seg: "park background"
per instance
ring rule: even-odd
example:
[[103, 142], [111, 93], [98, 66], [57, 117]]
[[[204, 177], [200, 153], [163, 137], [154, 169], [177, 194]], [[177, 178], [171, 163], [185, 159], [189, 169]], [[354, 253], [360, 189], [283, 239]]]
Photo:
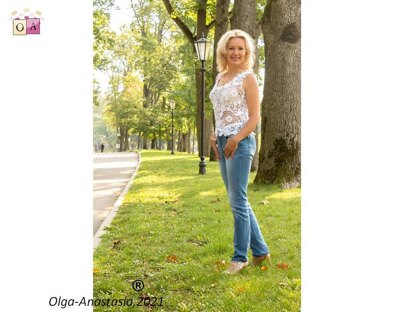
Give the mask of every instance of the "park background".
[[[142, 295], [163, 297], [165, 311], [235, 311], [262, 310], [299, 311], [301, 294], [300, 233], [300, 5], [295, 2], [289, 4], [267, 1], [244, 0], [228, 1], [94, 1], [94, 70], [108, 76], [107, 90], [103, 90], [103, 83], [94, 79], [94, 131], [95, 145], [105, 144], [108, 150], [127, 151], [135, 149], [142, 151], [139, 172], [118, 214], [109, 227], [94, 255], [94, 298], [125, 297], [131, 294], [130, 282], [142, 275], [147, 288]], [[215, 52], [218, 40], [230, 28], [246, 30], [254, 39], [256, 59], [254, 70], [263, 89], [261, 126], [255, 130], [258, 149], [254, 157], [248, 195], [274, 259], [260, 270], [246, 270], [242, 276], [229, 279], [220, 274], [230, 263], [232, 240], [232, 220], [217, 164], [212, 152], [210, 157], [210, 135], [214, 128], [212, 106], [208, 96], [216, 76]], [[194, 50], [194, 42], [204, 34], [213, 44], [206, 61], [205, 131], [201, 130], [201, 65]], [[192, 158], [195, 166], [201, 151], [201, 131], [204, 137], [204, 155], [209, 159], [206, 176], [198, 176], [192, 168]], [[117, 30], [112, 24], [113, 14], [124, 10], [123, 23]], [[277, 40], [276, 33], [284, 34]], [[165, 240], [169, 228], [169, 241]], [[163, 152], [155, 153], [148, 150], [158, 150]], [[175, 108], [168, 105], [176, 102]]]
[[[415, 256], [412, 248], [415, 199], [412, 192], [415, 173], [413, 135], [415, 131], [413, 122], [415, 97], [412, 92], [415, 48], [410, 32], [415, 27], [411, 14], [415, 8], [398, 5], [394, 7], [373, 1], [340, 3], [315, 1], [313, 7], [309, 4], [303, 4], [302, 75], [303, 89], [302, 108], [303, 156], [302, 169], [303, 249], [302, 253], [304, 310], [311, 311], [366, 311], [414, 310], [415, 304], [412, 294], [412, 282], [415, 278]], [[30, 1], [30, 5], [40, 5], [45, 15], [44, 32], [37, 38], [14, 38], [5, 29], [10, 30], [9, 14], [19, 5], [28, 6], [28, 1], [3, 2], [1, 8], [2, 75], [7, 81], [1, 95], [2, 172], [3, 220], [7, 221], [1, 229], [6, 257], [2, 258], [2, 276], [7, 284], [5, 307], [8, 311], [22, 311], [21, 294], [22, 281], [36, 281], [36, 286], [24, 296], [33, 308], [46, 310], [49, 297], [56, 294], [71, 297], [91, 294], [92, 251], [90, 242], [85, 240], [91, 233], [91, 151], [92, 132], [90, 102], [92, 92], [91, 79], [92, 39], [90, 35], [92, 8], [84, 3], [74, 1], [69, 8], [65, 2]], [[22, 86], [16, 83], [28, 70], [40, 74], [22, 91]], [[78, 21], [70, 28], [60, 28], [63, 16], [76, 16]], [[33, 51], [32, 58], [27, 58], [27, 50]]]

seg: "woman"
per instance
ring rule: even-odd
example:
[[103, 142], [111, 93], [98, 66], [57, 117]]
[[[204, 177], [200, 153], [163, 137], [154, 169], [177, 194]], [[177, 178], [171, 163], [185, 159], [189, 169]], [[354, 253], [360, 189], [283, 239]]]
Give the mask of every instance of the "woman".
[[253, 132], [260, 119], [258, 83], [252, 69], [254, 62], [254, 46], [252, 38], [246, 33], [240, 30], [231, 30], [224, 34], [218, 42], [217, 53], [217, 67], [219, 72], [214, 86], [210, 94], [210, 98], [213, 104], [215, 114], [216, 130], [211, 137], [211, 145], [219, 162], [221, 173], [227, 192], [234, 219], [234, 253], [231, 264], [224, 273], [233, 274], [237, 273], [249, 265], [247, 257], [248, 249], [252, 249], [252, 265], [258, 265], [265, 260], [271, 261], [268, 247], [264, 240], [255, 216], [247, 198], [247, 188], [251, 164], [256, 148], [256, 144]]

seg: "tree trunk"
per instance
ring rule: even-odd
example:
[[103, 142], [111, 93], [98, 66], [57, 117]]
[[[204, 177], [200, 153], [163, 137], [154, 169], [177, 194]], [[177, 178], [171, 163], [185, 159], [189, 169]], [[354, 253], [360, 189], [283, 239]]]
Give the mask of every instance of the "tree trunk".
[[119, 128], [119, 151], [120, 153], [123, 149], [124, 142], [123, 137], [123, 128], [121, 125]]
[[180, 151], [185, 152], [187, 152], [188, 148], [187, 143], [188, 143], [188, 139], [187, 137], [188, 135], [187, 131], [186, 133], [182, 133], [182, 150]]
[[190, 153], [191, 151], [191, 138], [192, 134], [191, 127], [190, 123], [188, 123], [188, 127], [187, 142], [187, 151], [185, 152]]
[[301, 133], [300, 122], [300, 55], [300, 0], [268, 0], [263, 17], [262, 25], [265, 42], [265, 84], [264, 89], [261, 146], [258, 172], [254, 183], [276, 183], [284, 188], [300, 186], [301, 163], [300, 154]]
[[231, 18], [231, 29], [239, 29], [249, 33], [252, 37], [255, 42], [260, 33], [258, 29], [256, 17], [256, 0], [235, 0], [234, 5], [233, 14]]
[[[244, 31], [248, 33], [253, 38], [255, 46], [257, 47], [258, 39], [261, 32], [261, 28], [256, 18], [256, 0], [235, 0], [233, 15], [231, 18], [231, 29], [239, 29]], [[251, 170], [252, 172], [257, 170], [258, 166], [258, 149], [256, 146], [256, 151], [252, 161]], [[258, 75], [259, 71], [259, 63], [258, 54], [256, 50], [256, 61], [253, 69], [254, 73]], [[258, 140], [257, 136], [258, 132], [258, 126], [255, 130], [256, 137], [257, 147], [258, 145]]]
[[180, 152], [181, 150], [181, 131], [178, 131], [176, 138], [177, 138], [176, 147], [177, 149], [176, 150]]
[[145, 136], [143, 136], [143, 149], [147, 150], [148, 148], [149, 150], [148, 143], [148, 138]]
[[166, 132], [167, 142], [167, 150], [171, 150], [172, 144], [172, 137], [171, 130], [167, 130]]
[[195, 135], [196, 131], [194, 126], [194, 130], [192, 136], [192, 154], [194, 154], [195, 150]]
[[[201, 65], [199, 61], [196, 70], [196, 82], [197, 112], [196, 120], [197, 124], [198, 142], [199, 154], [201, 157], [201, 126], [202, 98], [201, 100], [202, 92], [202, 78]], [[197, 38], [201, 37], [203, 32], [205, 37], [207, 37], [209, 32], [209, 28], [206, 24], [206, 10], [207, 0], [197, 0], [198, 4], [197, 17]], [[211, 118], [204, 117], [204, 144], [203, 148], [204, 156], [209, 156], [210, 150], [210, 143], [209, 139], [213, 129]], [[205, 96], [205, 101], [207, 101], [207, 87], [204, 98]], [[208, 106], [204, 103], [205, 108]]]
[[129, 142], [129, 136], [127, 127], [125, 128], [124, 139], [124, 151], [128, 151], [130, 149]]
[[142, 141], [141, 137], [138, 135], [137, 140], [137, 149], [141, 149], [141, 145]]

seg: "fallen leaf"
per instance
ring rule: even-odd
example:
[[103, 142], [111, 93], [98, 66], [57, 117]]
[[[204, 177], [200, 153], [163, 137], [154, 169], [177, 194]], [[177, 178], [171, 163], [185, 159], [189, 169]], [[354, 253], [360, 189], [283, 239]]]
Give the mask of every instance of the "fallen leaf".
[[178, 262], [178, 257], [175, 255], [173, 254], [166, 257], [167, 262], [174, 263]]
[[248, 288], [247, 286], [243, 285], [244, 286], [240, 286], [235, 289], [236, 292], [240, 294], [241, 293], [245, 292]]
[[277, 263], [276, 267], [282, 270], [287, 270], [289, 267], [287, 263], [281, 262], [283, 263]]
[[111, 243], [113, 243], [113, 248], [117, 247], [120, 243], [121, 244], [122, 241], [120, 240], [115, 240]]
[[266, 266], [262, 266], [261, 269], [261, 271], [267, 271], [268, 269], [268, 267]]

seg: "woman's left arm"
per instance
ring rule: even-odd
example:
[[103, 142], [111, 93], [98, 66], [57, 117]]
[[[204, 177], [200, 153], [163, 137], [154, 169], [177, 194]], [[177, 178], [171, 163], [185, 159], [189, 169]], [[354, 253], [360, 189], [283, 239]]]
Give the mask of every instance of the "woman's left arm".
[[248, 112], [248, 119], [246, 123], [240, 131], [234, 136], [229, 139], [224, 149], [224, 154], [225, 158], [230, 158], [232, 159], [240, 141], [246, 137], [253, 132], [260, 119], [260, 111], [259, 94], [259, 90], [257, 80], [254, 74], [250, 74], [243, 80], [243, 88], [246, 96], [246, 100]]

